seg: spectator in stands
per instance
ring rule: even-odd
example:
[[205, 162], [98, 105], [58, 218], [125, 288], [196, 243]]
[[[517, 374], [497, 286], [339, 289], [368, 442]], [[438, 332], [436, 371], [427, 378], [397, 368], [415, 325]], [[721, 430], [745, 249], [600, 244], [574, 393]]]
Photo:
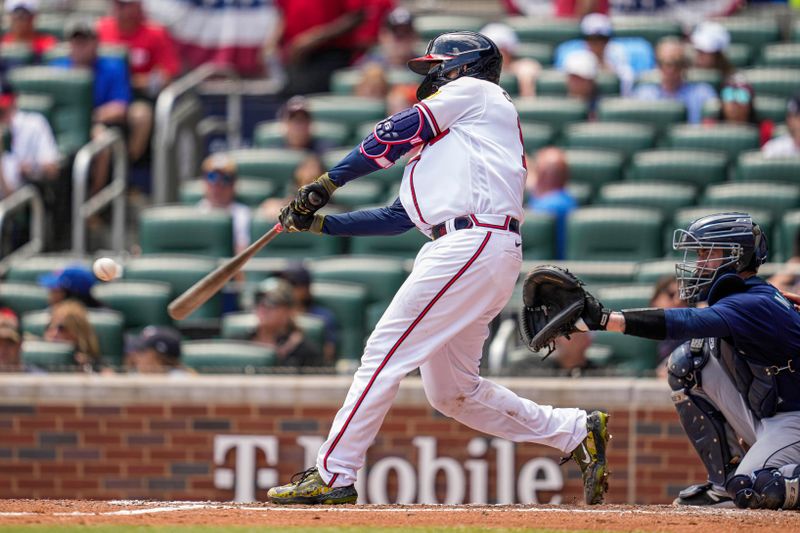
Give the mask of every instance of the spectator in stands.
[[38, 0], [8, 0], [4, 1], [5, 12], [9, 14], [10, 24], [7, 32], [2, 36], [2, 44], [27, 44], [33, 53], [35, 62], [39, 62], [43, 54], [52, 48], [58, 42], [54, 36], [36, 31], [35, 26], [35, 20], [38, 10]]
[[502, 71], [516, 77], [519, 96], [526, 97], [532, 97], [536, 95], [536, 80], [541, 70], [541, 66], [536, 60], [518, 57], [519, 39], [512, 27], [502, 23], [490, 23], [479, 31], [492, 40], [498, 47], [503, 57]]
[[564, 259], [566, 250], [566, 223], [567, 215], [577, 207], [577, 202], [566, 189], [569, 178], [569, 170], [566, 155], [559, 147], [545, 147], [538, 151], [533, 165], [529, 165], [528, 180], [527, 186], [530, 193], [528, 208], [534, 211], [549, 213], [556, 217], [556, 259]]
[[567, 57], [564, 66], [564, 70], [567, 75], [567, 96], [578, 99], [584, 102], [588, 105], [588, 119], [593, 121], [595, 113], [598, 99], [598, 89], [596, 81], [598, 74], [598, 62], [594, 54], [586, 50], [580, 50], [574, 52]]
[[800, 293], [800, 231], [794, 236], [792, 255], [786, 261], [783, 269], [769, 278], [768, 282], [783, 292]]
[[[7, 128], [3, 127], [0, 130], [0, 200], [8, 196], [17, 190], [23, 185], [23, 181], [19, 161], [11, 150], [12, 142], [10, 132]], [[5, 253], [2, 249], [0, 255]]]
[[46, 118], [39, 113], [17, 110], [15, 103], [15, 95], [10, 89], [0, 93], [0, 126], [9, 130], [11, 139], [10, 150], [19, 165], [19, 172], [23, 181], [32, 182], [39, 182], [45, 180], [53, 180], [59, 177], [59, 163], [60, 155], [52, 129]]
[[21, 337], [19, 329], [19, 322], [18, 318], [14, 312], [6, 307], [0, 310], [0, 372], [14, 372], [24, 370], [21, 359]]
[[278, 115], [282, 123], [283, 133], [283, 147], [298, 150], [305, 150], [321, 154], [333, 147], [329, 143], [313, 136], [313, 122], [308, 101], [304, 96], [296, 96], [289, 99], [280, 110]]
[[552, 369], [559, 375], [571, 377], [580, 377], [588, 371], [598, 370], [598, 366], [592, 361], [587, 358], [586, 354], [588, 349], [592, 343], [592, 335], [588, 333], [575, 333], [568, 339], [565, 337], [559, 337], [556, 341], [555, 352], [549, 357], [543, 361], [544, 366]]
[[725, 52], [730, 44], [730, 34], [724, 26], [715, 22], [707, 21], [699, 24], [694, 30], [690, 40], [695, 52], [694, 59], [694, 66], [698, 68], [717, 70], [723, 80], [734, 74], [735, 69], [726, 56]]
[[74, 348], [74, 362], [85, 372], [91, 372], [99, 370], [100, 358], [100, 350], [97, 336], [89, 321], [87, 310], [83, 304], [75, 300], [68, 300], [57, 303], [52, 307], [50, 321], [44, 333], [44, 340], [49, 341], [57, 341], [70, 343]]
[[[540, 16], [553, 14], [558, 17], [569, 18], [581, 18], [590, 13], [596, 12], [608, 14], [609, 8], [609, 0], [556, 0], [553, 2], [543, 2], [540, 0], [501, 0], [501, 3], [509, 15]], [[543, 7], [552, 8], [551, 12], [543, 12]]]
[[398, 7], [390, 12], [386, 17], [378, 33], [378, 40], [379, 48], [365, 55], [359, 62], [360, 64], [377, 63], [390, 70], [399, 70], [406, 71], [406, 62], [416, 56], [415, 47], [418, 37], [414, 27], [414, 19], [409, 9]]
[[656, 85], [649, 84], [638, 86], [634, 92], [634, 97], [646, 100], [679, 100], [686, 106], [688, 122], [694, 124], [700, 123], [702, 119], [702, 109], [706, 101], [716, 98], [716, 94], [713, 88], [707, 83], [689, 83], [685, 81], [685, 76], [688, 65], [684, 44], [679, 40], [672, 38], [665, 38], [659, 42], [656, 53], [660, 74], [660, 84]]
[[754, 102], [755, 96], [753, 87], [740, 75], [735, 75], [726, 80], [720, 91], [720, 97], [721, 103], [718, 121], [722, 123], [741, 124], [750, 124], [760, 128], [760, 145], [762, 146], [771, 139], [775, 124], [770, 120], [758, 121]]
[[250, 243], [250, 226], [252, 214], [249, 207], [235, 200], [235, 185], [237, 178], [237, 170], [235, 162], [225, 154], [216, 154], [206, 158], [203, 162], [201, 169], [205, 176], [206, 187], [204, 197], [197, 205], [202, 209], [222, 209], [230, 212], [233, 222], [233, 233], [234, 249], [236, 253], [245, 249]]
[[[649, 303], [649, 307], [656, 307], [665, 309], [686, 307], [686, 302], [680, 299], [678, 295], [678, 284], [674, 275], [666, 275], [659, 278], [655, 286], [654, 291]], [[672, 351], [680, 345], [684, 341], [662, 340], [657, 345], [659, 374], [666, 368], [661, 369]]]
[[97, 280], [90, 269], [80, 264], [76, 264], [40, 277], [38, 281], [40, 285], [48, 289], [48, 302], [50, 306], [54, 306], [64, 301], [75, 300], [88, 307], [96, 308], [102, 305], [91, 295], [91, 289]]
[[618, 43], [610, 42], [613, 34], [613, 27], [610, 19], [606, 14], [594, 13], [584, 17], [581, 22], [581, 33], [587, 48], [594, 54], [597, 59], [600, 71], [613, 72], [618, 78], [620, 82], [620, 91], [623, 96], [629, 95], [633, 88], [634, 74], [625, 47]]
[[97, 28], [100, 43], [117, 44], [127, 47], [131, 76], [130, 82], [136, 99], [128, 108], [127, 117], [130, 129], [128, 143], [130, 158], [133, 162], [138, 161], [146, 151], [149, 142], [153, 124], [153, 103], [159, 92], [179, 74], [180, 66], [175, 46], [168, 34], [163, 28], [148, 21], [145, 16], [140, 0], [113, 0], [112, 16], [100, 19]]
[[800, 92], [793, 95], [787, 103], [786, 122], [788, 133], [780, 136], [769, 141], [762, 147], [762, 152], [765, 158], [772, 158], [794, 156], [800, 155]]
[[287, 281], [292, 286], [297, 312], [317, 316], [324, 322], [325, 332], [325, 343], [323, 347], [323, 356], [325, 364], [334, 364], [337, 341], [338, 324], [335, 316], [331, 310], [314, 302], [311, 290], [312, 277], [310, 273], [300, 262], [291, 266], [279, 274], [279, 277]]
[[[68, 40], [70, 51], [68, 57], [54, 60], [53, 65], [65, 68], [87, 68], [94, 73], [92, 119], [93, 117], [92, 138], [96, 138], [108, 128], [115, 127], [124, 131], [128, 130], [127, 112], [132, 96], [127, 66], [124, 61], [114, 58], [99, 56], [97, 34], [91, 21], [81, 18], [75, 18], [68, 21], [65, 27], [65, 36]], [[90, 194], [96, 193], [107, 183], [110, 160], [110, 150], [104, 150], [97, 158], [92, 168], [92, 177], [90, 187]], [[131, 131], [132, 137], [139, 137], [140, 133]]]
[[126, 365], [130, 372], [141, 374], [166, 374], [172, 377], [194, 374], [182, 364], [181, 337], [178, 331], [171, 327], [149, 326], [144, 328], [139, 336], [132, 340], [125, 357]]
[[365, 65], [361, 70], [361, 76], [355, 88], [354, 95], [364, 98], [384, 100], [388, 95], [390, 88], [386, 73], [381, 65], [375, 63]]
[[[309, 153], [294, 170], [292, 185], [287, 187], [286, 196], [277, 198], [268, 198], [259, 206], [259, 211], [263, 217], [272, 220], [277, 220], [280, 210], [294, 198], [297, 190], [302, 187], [311, 183], [325, 172], [322, 160], [317, 154]], [[330, 202], [328, 206], [333, 205]]]
[[284, 280], [276, 278], [269, 278], [262, 283], [256, 296], [256, 314], [258, 318], [258, 325], [250, 337], [251, 341], [271, 347], [275, 349], [277, 358], [276, 366], [304, 367], [318, 367], [323, 365], [322, 352], [305, 338], [303, 331], [297, 327], [295, 320], [296, 312], [295, 301], [292, 287]]

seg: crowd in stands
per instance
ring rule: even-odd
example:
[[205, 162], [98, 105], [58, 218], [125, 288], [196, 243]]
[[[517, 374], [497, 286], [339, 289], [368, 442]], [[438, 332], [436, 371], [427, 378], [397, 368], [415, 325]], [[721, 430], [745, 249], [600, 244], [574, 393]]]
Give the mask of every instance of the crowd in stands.
[[[149, 172], [155, 103], [161, 91], [181, 75], [205, 63], [228, 64], [242, 77], [280, 81], [275, 114], [261, 117], [255, 130], [270, 133], [260, 142], [256, 133], [252, 143], [298, 155], [289, 179], [275, 180], [269, 193], [245, 195], [248, 186], [265, 177], [244, 169], [237, 150], [205, 154], [190, 204], [200, 214], [225, 213], [230, 217], [230, 254], [244, 250], [257, 236], [257, 223], [269, 227], [297, 189], [324, 173], [332, 155], [351, 148], [365, 130], [345, 121], [319, 120], [315, 106], [321, 95], [349, 93], [365, 108], [372, 104], [388, 115], [414, 104], [419, 77], [409, 73], [406, 62], [424, 52], [428, 29], [419, 23], [427, 13], [411, 12], [407, 3], [396, 0], [250, 0], [246, 2], [205, 2], [198, 0], [110, 0], [105, 14], [68, 13], [57, 32], [46, 32], [37, 21], [43, 8], [38, 0], [4, 0], [5, 24], [0, 46], [0, 201], [28, 183], [41, 190], [48, 210], [48, 252], [68, 248], [71, 192], [70, 171], [76, 148], [62, 143], [62, 133], [45, 109], [38, 112], [14, 86], [14, 73], [32, 65], [92, 73], [91, 118], [84, 143], [113, 128], [124, 136], [131, 172], [129, 198], [150, 193]], [[567, 129], [574, 123], [602, 124], [607, 103], [646, 105], [667, 102], [680, 106], [680, 117], [666, 126], [689, 124], [707, 133], [732, 125], [759, 132], [755, 149], [766, 159], [800, 156], [800, 84], [790, 93], [773, 91], [747, 76], [761, 55], [760, 45], [748, 44], [749, 60], [734, 60], [735, 42], [724, 17], [746, 7], [742, 1], [681, 1], [682, 11], [662, 6], [653, 14], [679, 29], [654, 36], [623, 33], [619, 4], [609, 0], [502, 0], [504, 12], [474, 25], [497, 44], [504, 57], [501, 84], [520, 107], [542, 102], [556, 106], [521, 124], [529, 153], [525, 201], [528, 212], [552, 220], [549, 254], [526, 250], [528, 260], [576, 260], [569, 250], [569, 217], [601, 197], [601, 188], [570, 161], [575, 151], [594, 147], [570, 142]], [[64, 266], [36, 280], [47, 292], [47, 325], [39, 332], [25, 321], [30, 308], [14, 308], [4, 298], [0, 279], [0, 369], [43, 373], [47, 366], [24, 361], [24, 340], [36, 338], [69, 346], [69, 363], [82, 372], [161, 373], [187, 378], [203, 369], [193, 364], [185, 340], [223, 337], [219, 315], [211, 329], [180, 322], [131, 329], [120, 319], [121, 356], [109, 359], [102, 351], [102, 334], [94, 329], [94, 313], [119, 309], [95, 295], [99, 283], [84, 262]], [[351, 317], [314, 299], [313, 273], [298, 261], [254, 274], [243, 272], [232, 283], [237, 294], [223, 304], [224, 317], [247, 313], [247, 327], [227, 336], [228, 340], [251, 343], [268, 351], [268, 367], [331, 368], [357, 353], [342, 353], [343, 334]], [[543, 361], [530, 356], [509, 366], [578, 377], [604, 369], [591, 334], [580, 334], [557, 342], [555, 353]], [[337, 192], [327, 210], [343, 210], [395, 200], [400, 176], [387, 170]], [[575, 25], [565, 38], [533, 43], [525, 34], [525, 18], [550, 17]], [[680, 307], [674, 276], [665, 276], [652, 283], [651, 306]], [[109, 184], [111, 151], [107, 148], [92, 164], [88, 194], [93, 196]], [[0, 258], [18, 244], [27, 226], [15, 219], [0, 242]], [[368, 291], [363, 322], [375, 322], [384, 301]], [[629, 177], [636, 150], [622, 149], [616, 182]], [[658, 369], [674, 346], [666, 341], [653, 348], [651, 371]], [[797, 274], [791, 268], [771, 279], [777, 286], [797, 287]], [[667, 132], [656, 129], [644, 150], [667, 146]], [[580, 103], [576, 117], [561, 119], [557, 105]], [[778, 112], [764, 113], [759, 102], [779, 99]], [[725, 161], [724, 174], [734, 176], [737, 154]], [[663, 229], [670, 225], [673, 212], [663, 211]], [[702, 186], [693, 189], [691, 207], [702, 194]], [[92, 220], [98, 228], [107, 224], [107, 216]], [[539, 138], [529, 132], [529, 125], [545, 132]], [[666, 252], [641, 259], [665, 259]], [[319, 327], [320, 335], [312, 332], [308, 321]], [[793, 67], [800, 67], [800, 50]]]

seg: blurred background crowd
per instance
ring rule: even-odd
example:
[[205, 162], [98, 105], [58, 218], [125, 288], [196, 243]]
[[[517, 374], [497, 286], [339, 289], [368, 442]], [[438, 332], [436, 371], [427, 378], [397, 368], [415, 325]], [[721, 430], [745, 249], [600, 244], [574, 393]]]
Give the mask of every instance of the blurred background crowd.
[[[523, 235], [524, 270], [543, 261], [565, 265], [584, 279], [607, 307], [678, 306], [671, 231], [710, 211], [749, 210], [770, 238], [770, 261], [761, 272], [780, 288], [798, 288], [800, 248], [800, 2], [725, 0], [58, 0], [4, 0], [0, 52], [0, 370], [28, 372], [164, 373], [185, 377], [200, 372], [349, 372], [356, 365], [366, 338], [409, 271], [415, 253], [428, 238], [414, 230], [397, 238], [347, 238], [282, 235], [261, 252], [229, 286], [186, 320], [175, 322], [165, 312], [170, 300], [270, 228], [297, 188], [315, 179], [369, 133], [377, 120], [414, 104], [419, 77], [405, 67], [407, 60], [423, 53], [428, 40], [447, 30], [479, 30], [495, 41], [505, 57], [501, 84], [517, 105], [529, 159]], [[487, 373], [570, 375], [657, 375], [674, 344], [596, 333], [559, 340], [555, 353], [544, 361], [521, 345], [515, 328], [519, 293], [495, 321], [484, 359]], [[396, 197], [404, 166], [402, 161], [338, 190], [328, 210], [348, 210], [389, 203]], [[100, 283], [90, 271], [93, 258], [109, 254], [125, 267], [120, 280]]]

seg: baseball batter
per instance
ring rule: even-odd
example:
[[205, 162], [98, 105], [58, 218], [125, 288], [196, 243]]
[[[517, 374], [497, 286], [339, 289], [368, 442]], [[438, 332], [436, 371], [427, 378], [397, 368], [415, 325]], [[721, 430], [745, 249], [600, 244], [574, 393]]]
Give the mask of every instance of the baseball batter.
[[[508, 302], [520, 272], [521, 258], [519, 227], [522, 222], [525, 157], [518, 115], [508, 95], [498, 86], [502, 60], [496, 45], [481, 34], [463, 31], [444, 34], [430, 42], [426, 54], [409, 62], [409, 69], [425, 76], [418, 90], [419, 103], [378, 123], [372, 133], [336, 166], [313, 183], [299, 190], [296, 199], [281, 212], [280, 220], [287, 230], [340, 235], [397, 235], [415, 227], [433, 240], [421, 248], [411, 273], [370, 336], [350, 390], [320, 451], [316, 466], [295, 476], [291, 483], [269, 490], [271, 502], [288, 504], [353, 503], [358, 499], [353, 482], [405, 375], [419, 367], [427, 397], [434, 408], [479, 431], [514, 441], [547, 444], [575, 458], [583, 473], [586, 502], [601, 503], [607, 486], [605, 448], [608, 437], [606, 413], [539, 405], [479, 376], [479, 365], [489, 323]], [[414, 149], [414, 154], [406, 166], [398, 199], [389, 207], [325, 216], [315, 214], [337, 188], [358, 177], [393, 164], [398, 158]]]

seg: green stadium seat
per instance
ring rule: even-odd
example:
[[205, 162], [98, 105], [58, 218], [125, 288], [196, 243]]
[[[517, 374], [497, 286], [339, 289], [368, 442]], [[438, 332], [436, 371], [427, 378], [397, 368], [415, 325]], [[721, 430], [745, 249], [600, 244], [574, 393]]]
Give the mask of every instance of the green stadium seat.
[[535, 60], [545, 67], [551, 65], [553, 60], [553, 45], [546, 43], [522, 42], [517, 46], [516, 56], [520, 58], [532, 59]]
[[[719, 71], [712, 69], [689, 68], [686, 74], [687, 81], [694, 83], [708, 83], [717, 90], [723, 80]], [[652, 70], [642, 74], [637, 81], [637, 85], [660, 84], [660, 71], [656, 70]]]
[[521, 124], [524, 147], [527, 153], [532, 153], [539, 149], [552, 144], [555, 136], [554, 128], [547, 124], [526, 122]]
[[761, 55], [759, 61], [759, 65], [766, 67], [779, 67], [800, 68], [800, 43], [776, 43], [764, 46], [761, 50]]
[[800, 206], [800, 185], [768, 182], [748, 183], [727, 183], [711, 185], [707, 188], [701, 201], [701, 205], [725, 208], [744, 206], [751, 208], [768, 210], [776, 216], [780, 216], [784, 211]]
[[[635, 281], [642, 284], [647, 283], [654, 289], [655, 284], [663, 277], [668, 276], [675, 277], [675, 259], [671, 260], [659, 260], [642, 262], [637, 265], [635, 276]], [[671, 239], [670, 241], [670, 249], [671, 247]]]
[[[123, 336], [124, 318], [122, 314], [116, 311], [108, 309], [88, 309], [88, 315], [89, 321], [97, 336], [102, 357], [109, 363], [116, 365], [122, 364], [123, 352]], [[42, 337], [50, 322], [51, 312], [47, 310], [43, 310], [25, 313], [21, 318], [21, 331], [26, 334]]]
[[172, 289], [168, 283], [149, 281], [134, 281], [123, 280], [98, 284], [92, 288], [92, 295], [104, 305], [122, 313], [125, 319], [125, 330], [139, 330], [149, 325], [171, 325], [172, 321], [167, 313], [167, 306], [171, 300]]
[[760, 138], [760, 130], [756, 127], [751, 125], [729, 124], [725, 123], [710, 125], [675, 125], [670, 128], [667, 135], [669, 147], [699, 150], [712, 150], [724, 152], [730, 158], [736, 157], [740, 152], [759, 148]]
[[628, 182], [606, 184], [600, 190], [597, 204], [606, 205], [643, 207], [658, 208], [667, 214], [677, 209], [695, 204], [697, 193], [696, 187], [688, 184], [650, 181]]
[[556, 45], [568, 40], [581, 38], [580, 29], [577, 21], [568, 19], [559, 18], [527, 17], [520, 16], [518, 17], [510, 17], [505, 20], [505, 23], [512, 27], [521, 41], [528, 42], [546, 43], [552, 45]]
[[233, 255], [233, 235], [231, 215], [222, 209], [202, 210], [194, 206], [172, 205], [165, 205], [146, 208], [141, 212], [139, 234], [142, 254], [166, 253], [207, 255], [217, 257], [228, 257]]
[[386, 186], [378, 180], [355, 180], [336, 190], [334, 200], [337, 206], [342, 206], [350, 210], [380, 203], [386, 198]]
[[627, 176], [628, 180], [645, 181], [663, 181], [687, 183], [702, 187], [712, 183], [726, 180], [726, 168], [727, 156], [723, 153], [686, 149], [657, 149], [653, 150], [640, 151], [633, 156]]
[[23, 111], [39, 113], [47, 119], [48, 123], [52, 123], [55, 106], [54, 98], [48, 95], [42, 94], [19, 94], [16, 99], [15, 105], [19, 109]]
[[93, 78], [92, 73], [79, 69], [69, 69], [54, 67], [35, 66], [17, 68], [9, 73], [9, 82], [18, 93], [41, 94], [51, 97], [53, 102], [53, 109], [50, 119], [60, 149], [63, 154], [72, 154], [89, 141], [89, 137], [93, 104], [91, 90]]
[[646, 39], [654, 46], [662, 39], [666, 37], [677, 37], [682, 36], [682, 29], [679, 22], [660, 17], [644, 16], [626, 16], [622, 17], [614, 17], [613, 22], [614, 38], [629, 37], [640, 37]]
[[649, 307], [649, 303], [654, 291], [654, 286], [651, 284], [631, 284], [627, 285], [603, 286], [595, 289], [594, 294], [603, 304], [607, 308], [615, 310], [641, 308]]
[[753, 47], [744, 43], [731, 43], [728, 47], [725, 53], [730, 63], [737, 68], [741, 68], [749, 66], [753, 61]]
[[738, 17], [728, 17], [715, 20], [727, 28], [730, 34], [732, 42], [748, 44], [757, 49], [762, 47], [767, 44], [780, 40], [780, 31], [777, 22], [774, 18], [762, 18], [750, 16], [742, 16]]
[[431, 40], [443, 33], [460, 30], [479, 31], [485, 24], [482, 18], [471, 16], [451, 14], [444, 15], [432, 14], [419, 15], [414, 20], [414, 27], [421, 39], [427, 40]]
[[[222, 316], [220, 334], [222, 338], [236, 340], [247, 340], [256, 328], [258, 324], [258, 319], [256, 314], [250, 311], [229, 313]], [[296, 325], [302, 330], [307, 340], [322, 349], [324, 343], [325, 331], [325, 323], [320, 317], [308, 314], [300, 314], [295, 317]]]
[[[331, 78], [331, 93], [342, 95], [354, 95], [356, 86], [361, 82], [363, 74], [363, 68], [346, 68], [335, 71]], [[386, 79], [390, 86], [401, 85], [418, 85], [421, 79], [419, 75], [409, 70], [397, 69], [390, 69], [385, 71]]]
[[568, 260], [619, 261], [645, 260], [661, 256], [663, 251], [660, 242], [663, 223], [663, 217], [659, 212], [643, 208], [619, 207], [584, 207], [571, 212], [567, 220], [567, 242], [566, 255]]
[[[382, 169], [372, 173], [359, 179], [359, 181], [369, 180], [373, 180], [381, 182], [388, 186], [395, 184], [399, 184], [403, 176], [406, 159], [402, 158], [394, 165], [386, 169]], [[353, 148], [327, 151], [323, 156], [323, 161], [325, 168], [331, 168], [344, 158]], [[371, 123], [369, 128], [374, 127], [374, 123]]]
[[[551, 69], [543, 69], [537, 77], [536, 81], [537, 95], [562, 97], [567, 94], [566, 84], [567, 76], [563, 71]], [[599, 94], [606, 96], [620, 94], [620, 82], [616, 75], [611, 72], [603, 71], [598, 74], [596, 81]]]
[[662, 100], [652, 101], [629, 98], [606, 98], [600, 100], [597, 113], [598, 120], [605, 121], [631, 122], [648, 124], [654, 127], [659, 135], [663, 133], [669, 125], [686, 121], [686, 109], [682, 103], [674, 100]]
[[794, 94], [800, 86], [800, 68], [754, 68], [745, 70], [744, 69], [743, 73], [748, 82], [752, 85], [756, 94], [763, 95], [771, 95], [786, 98], [788, 98]]
[[182, 346], [182, 361], [184, 365], [204, 374], [221, 374], [225, 373], [244, 374], [252, 374], [261, 372], [276, 365], [276, 356], [273, 349], [253, 342], [222, 339], [214, 339], [212, 340], [199, 340], [183, 341]]
[[508, 73], [501, 73], [499, 83], [500, 87], [508, 93], [512, 97], [517, 97], [519, 94], [519, 83], [517, 78], [515, 75]]
[[[774, 122], [779, 123], [785, 119], [786, 111], [786, 98], [773, 96], [756, 96], [754, 101], [756, 121], [770, 120]], [[718, 120], [720, 116], [721, 104], [719, 100], [713, 99], [704, 103], [703, 110], [703, 117], [706, 119]]]
[[337, 352], [340, 358], [353, 359], [358, 359], [362, 356], [365, 338], [366, 309], [368, 301], [368, 289], [360, 284], [355, 284], [339, 281], [334, 282], [326, 281], [314, 281], [311, 288], [312, 297], [318, 304], [331, 310], [337, 318], [339, 329], [339, 344], [337, 348]]
[[[127, 47], [123, 45], [105, 43], [98, 46], [98, 55], [101, 57], [113, 58], [123, 60], [127, 63], [129, 60], [129, 51]], [[42, 54], [42, 63], [48, 64], [55, 60], [65, 58], [69, 56], [70, 47], [68, 42], [60, 42]]]
[[655, 136], [654, 127], [643, 124], [616, 122], [587, 122], [567, 126], [564, 133], [565, 143], [569, 148], [584, 148], [613, 150], [628, 157], [635, 152], [653, 147]]
[[51, 372], [74, 372], [76, 368], [74, 357], [74, 348], [70, 343], [62, 342], [52, 342], [39, 340], [27, 339], [23, 341], [21, 351], [21, 357], [23, 364], [39, 368]]
[[774, 216], [770, 210], [758, 208], [744, 204], [744, 205], [725, 207], [704, 205], [696, 207], [683, 208], [676, 211], [673, 216], [672, 224], [665, 227], [665, 245], [664, 249], [667, 256], [682, 256], [682, 253], [675, 252], [672, 247], [673, 234], [675, 229], [686, 229], [694, 221], [704, 216], [721, 212], [740, 211], [748, 212], [761, 227], [764, 232], [768, 237], [768, 242], [772, 242]]
[[293, 180], [295, 170], [300, 163], [308, 156], [307, 152], [282, 148], [260, 148], [256, 149], [250, 149], [234, 150], [227, 153], [236, 164], [239, 176], [247, 177], [253, 179], [259, 179], [272, 182], [275, 186], [277, 191], [283, 190], [285, 186]]
[[793, 42], [800, 42], [800, 19], [795, 19], [793, 24], [792, 25], [791, 35], [792, 37]]
[[407, 276], [402, 258], [377, 257], [343, 257], [321, 258], [310, 263], [310, 269], [314, 280], [333, 282], [339, 281], [362, 284], [367, 288], [368, 303], [373, 303], [379, 301], [391, 300], [405, 280]]
[[[264, 200], [270, 197], [277, 196], [284, 191], [277, 189], [275, 184], [271, 182], [256, 179], [238, 178], [235, 184], [235, 200], [254, 208], [258, 207]], [[181, 183], [180, 186], [179, 196], [181, 204], [188, 205], [195, 205], [204, 197], [205, 193], [206, 183], [204, 179], [196, 179]]]
[[735, 179], [739, 181], [752, 182], [774, 182], [796, 184], [800, 184], [800, 156], [777, 158], [764, 158], [760, 151], [752, 151], [739, 154], [735, 175]]
[[[785, 261], [794, 256], [797, 247], [796, 244], [798, 240], [798, 233], [800, 233], [800, 210], [792, 210], [784, 214], [780, 221], [777, 243], [770, 251], [770, 255], [776, 255]], [[779, 253], [774, 254], [775, 250]], [[774, 260], [771, 256], [770, 260]]]
[[367, 307], [366, 320], [366, 331], [370, 332], [374, 331], [380, 319], [384, 314], [390, 303], [390, 301], [382, 301], [371, 304]]
[[598, 331], [594, 332], [593, 345], [607, 347], [612, 354], [606, 363], [621, 370], [639, 373], [649, 373], [655, 369], [657, 362], [657, 341], [643, 338], [620, 334], [615, 332]]
[[[332, 122], [314, 121], [311, 126], [311, 131], [312, 137], [316, 140], [324, 142], [333, 147], [346, 146], [350, 139], [350, 131], [346, 126], [337, 122]], [[254, 131], [253, 138], [254, 146], [258, 148], [280, 148], [284, 147], [284, 136], [283, 125], [281, 121], [270, 121], [257, 124]]]
[[624, 157], [619, 153], [602, 150], [571, 148], [565, 150], [569, 169], [571, 183], [579, 183], [590, 184], [595, 190], [606, 183], [619, 180], [623, 177], [623, 170]]
[[417, 254], [423, 245], [431, 240], [416, 229], [412, 229], [402, 234], [388, 237], [382, 236], [366, 236], [352, 237], [350, 241], [350, 250], [353, 255], [377, 255], [413, 259]]
[[590, 184], [578, 182], [571, 182], [567, 184], [566, 188], [568, 192], [580, 206], [590, 204], [593, 198], [593, 188]]
[[524, 260], [544, 260], [556, 258], [556, 219], [553, 215], [540, 212], [526, 211], [524, 224], [521, 226], [522, 250]]
[[361, 98], [356, 96], [326, 94], [311, 96], [308, 100], [313, 119], [323, 121], [337, 122], [346, 126], [352, 131], [358, 126], [369, 121], [376, 122], [386, 117], [386, 109], [384, 101]]
[[54, 253], [55, 254], [40, 254], [15, 260], [11, 264], [6, 276], [6, 281], [22, 281], [35, 283], [40, 276], [62, 269], [70, 265], [74, 265], [79, 264], [85, 266], [89, 266], [91, 262], [88, 259], [78, 256]]
[[[325, 236], [304, 232], [281, 235], [272, 241], [256, 255], [262, 257], [299, 259], [322, 256], [335, 255], [343, 252], [344, 242], [343, 237]], [[252, 219], [251, 228], [251, 241], [255, 241], [274, 226], [276, 221], [261, 216], [257, 216]]]
[[28, 66], [32, 64], [36, 58], [32, 47], [26, 43], [20, 43], [10, 42], [0, 44], [0, 58], [8, 68], [16, 68], [22, 66]]
[[554, 128], [557, 134], [568, 124], [583, 122], [588, 118], [588, 108], [587, 104], [578, 99], [563, 97], [550, 97], [544, 96], [535, 98], [521, 98], [515, 99], [514, 103], [523, 124], [530, 122], [547, 124]]
[[35, 283], [18, 281], [4, 281], [0, 283], [0, 307], [7, 307], [11, 309], [19, 316], [27, 312], [32, 311], [40, 310], [48, 307], [48, 290]]

